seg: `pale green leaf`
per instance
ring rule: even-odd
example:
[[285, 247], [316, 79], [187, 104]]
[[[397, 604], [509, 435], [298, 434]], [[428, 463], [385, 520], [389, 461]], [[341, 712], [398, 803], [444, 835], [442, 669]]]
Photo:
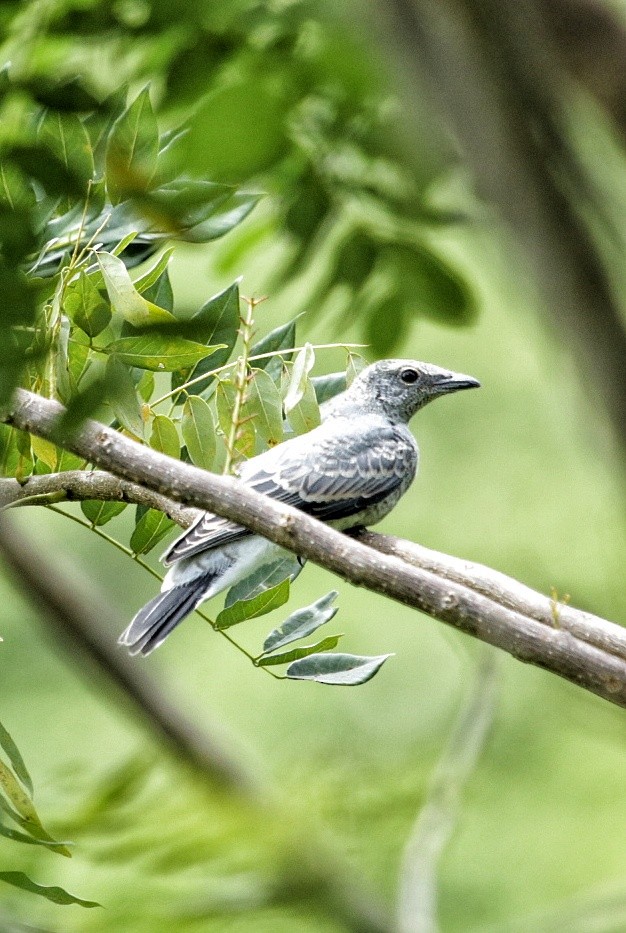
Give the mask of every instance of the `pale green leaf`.
[[337, 654], [313, 654], [306, 658], [293, 662], [286, 672], [286, 676], [291, 679], [310, 680], [325, 684], [350, 686], [359, 685], [366, 682], [372, 678], [391, 655], [367, 657], [336, 653]]
[[284, 405], [285, 413], [288, 417], [292, 410], [303, 398], [308, 382], [308, 376], [315, 362], [315, 354], [312, 345], [307, 343], [303, 349], [297, 354], [292, 367], [290, 380], [287, 391], [284, 398]]
[[300, 609], [291, 614], [282, 625], [271, 632], [266, 639], [263, 646], [263, 652], [268, 653], [310, 634], [333, 618], [338, 609], [332, 606], [339, 593], [333, 590], [310, 605]]
[[208, 404], [198, 396], [190, 396], [186, 401], [183, 408], [181, 429], [190, 459], [197, 466], [203, 469], [210, 470], [214, 462], [216, 451], [216, 438], [212, 415]]
[[252, 378], [248, 381], [244, 415], [252, 418], [256, 433], [268, 447], [272, 447], [280, 443], [283, 438], [283, 428], [282, 405], [280, 393], [268, 372], [262, 369], [253, 369]]
[[180, 459], [180, 442], [177, 430], [175, 425], [171, 419], [163, 415], [156, 415], [153, 421], [150, 439], [150, 446], [154, 449], [176, 459]]
[[81, 270], [76, 278], [69, 283], [65, 290], [63, 305], [63, 309], [72, 321], [86, 334], [92, 338], [98, 336], [108, 325], [112, 316], [111, 308], [93, 283], [92, 279], [85, 271]]
[[14, 771], [17, 776], [27, 789], [32, 796], [33, 790], [32, 781], [20, 752], [11, 736], [0, 722], [0, 746], [7, 756]]
[[136, 327], [142, 327], [160, 324], [172, 324], [177, 321], [170, 312], [148, 301], [138, 292], [133, 283], [123, 261], [118, 257], [110, 253], [102, 251], [97, 254], [98, 261], [108, 293], [112, 308], [121, 314], [127, 322]]

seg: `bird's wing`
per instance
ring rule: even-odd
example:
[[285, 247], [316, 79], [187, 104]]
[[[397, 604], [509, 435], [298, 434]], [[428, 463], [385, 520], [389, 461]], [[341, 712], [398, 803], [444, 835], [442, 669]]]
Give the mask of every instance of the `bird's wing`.
[[[244, 463], [239, 472], [242, 482], [273, 499], [287, 503], [322, 520], [329, 521], [357, 515], [369, 506], [381, 501], [413, 478], [417, 460], [415, 443], [407, 431], [382, 421], [370, 424], [371, 419], [343, 419], [332, 425], [328, 422], [308, 434], [290, 440]], [[205, 513], [171, 545], [162, 558], [166, 566], [209, 549], [234, 541], [251, 533], [242, 526], [210, 513]]]

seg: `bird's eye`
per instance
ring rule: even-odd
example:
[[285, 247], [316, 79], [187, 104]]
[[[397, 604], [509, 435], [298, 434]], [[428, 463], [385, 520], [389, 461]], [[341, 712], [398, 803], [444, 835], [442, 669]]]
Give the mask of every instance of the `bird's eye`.
[[400, 373], [400, 378], [404, 384], [413, 384], [417, 381], [419, 377], [419, 373], [415, 369], [411, 368], [404, 368]]

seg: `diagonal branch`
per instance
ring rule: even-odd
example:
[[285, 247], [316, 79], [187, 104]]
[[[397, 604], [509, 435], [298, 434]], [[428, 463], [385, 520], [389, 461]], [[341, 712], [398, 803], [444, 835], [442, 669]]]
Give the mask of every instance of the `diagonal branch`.
[[496, 601], [494, 590], [482, 588], [463, 575], [442, 577], [413, 560], [379, 552], [286, 505], [273, 501], [231, 478], [216, 476], [151, 450], [94, 421], [87, 421], [71, 436], [59, 437], [58, 420], [64, 409], [60, 404], [19, 389], [10, 410], [2, 417], [5, 422], [55, 442], [128, 481], [197, 508], [204, 508], [240, 523], [289, 550], [311, 560], [352, 582], [419, 610], [503, 650], [522, 661], [540, 666], [622, 707], [626, 707], [626, 631], [617, 625], [580, 613], [591, 639], [585, 640], [561, 624], [571, 611], [555, 604], [550, 610], [550, 618], [537, 619], [536, 607], [529, 603], [520, 585], [514, 584], [515, 600]]

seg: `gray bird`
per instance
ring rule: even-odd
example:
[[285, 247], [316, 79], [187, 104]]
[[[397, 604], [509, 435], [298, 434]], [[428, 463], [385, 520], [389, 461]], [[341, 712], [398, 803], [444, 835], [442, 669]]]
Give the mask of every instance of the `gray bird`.
[[[293, 438], [243, 463], [237, 472], [241, 481], [266, 496], [293, 506], [341, 530], [372, 525], [388, 514], [411, 484], [417, 471], [419, 450], [407, 426], [412, 416], [432, 399], [458, 390], [479, 387], [478, 380], [425, 363], [408, 360], [383, 360], [365, 368], [347, 390], [322, 406], [322, 424], [307, 434]], [[167, 550], [161, 560], [170, 568], [163, 582], [161, 593], [139, 611], [119, 639], [132, 653], [146, 655], [160, 645], [173, 629], [200, 604], [258, 570], [279, 559], [286, 552], [266, 539], [229, 520], [204, 512]]]

